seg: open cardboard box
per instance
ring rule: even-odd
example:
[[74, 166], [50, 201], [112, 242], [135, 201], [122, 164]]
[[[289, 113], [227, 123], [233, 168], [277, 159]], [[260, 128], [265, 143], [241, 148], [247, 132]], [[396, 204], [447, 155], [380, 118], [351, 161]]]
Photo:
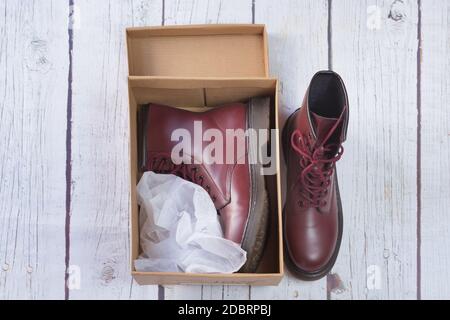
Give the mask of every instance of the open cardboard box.
[[137, 272], [134, 268], [134, 261], [140, 254], [138, 212], [136, 185], [142, 174], [138, 169], [137, 114], [140, 107], [151, 102], [173, 106], [199, 112], [225, 103], [244, 102], [255, 96], [271, 96], [271, 128], [278, 129], [277, 79], [268, 78], [267, 38], [264, 25], [204, 25], [202, 26], [175, 26], [169, 27], [131, 28], [127, 29], [128, 58], [129, 62], [130, 160], [131, 202], [131, 261], [132, 275], [139, 284], [185, 284], [189, 283], [275, 285], [279, 283], [283, 275], [283, 260], [281, 218], [281, 200], [278, 138], [270, 142], [275, 144], [277, 175], [266, 176], [266, 184], [269, 192], [270, 210], [270, 228], [263, 259], [256, 273], [206, 274], [151, 272]]

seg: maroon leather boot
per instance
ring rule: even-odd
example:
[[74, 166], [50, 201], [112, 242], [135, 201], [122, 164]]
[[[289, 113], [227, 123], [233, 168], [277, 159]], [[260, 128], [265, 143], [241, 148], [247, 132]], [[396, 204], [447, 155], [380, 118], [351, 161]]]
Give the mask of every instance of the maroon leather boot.
[[[219, 214], [225, 238], [240, 244], [247, 253], [247, 261], [240, 272], [255, 272], [258, 265], [264, 248], [268, 221], [268, 199], [266, 191], [264, 177], [260, 173], [260, 165], [249, 161], [252, 140], [245, 137], [243, 139], [235, 138], [234, 151], [226, 141], [226, 130], [231, 129], [244, 131], [249, 128], [269, 128], [269, 105], [259, 106], [252, 104], [235, 103], [211, 109], [204, 112], [194, 112], [162, 105], [152, 104], [142, 107], [138, 115], [143, 139], [142, 143], [141, 166], [143, 171], [152, 171], [165, 174], [174, 174], [202, 186], [210, 195]], [[209, 129], [218, 130], [224, 138], [222, 147], [223, 163], [217, 163], [205, 149], [211, 141], [203, 141], [203, 133]], [[182, 151], [184, 160], [180, 163], [173, 162], [172, 149], [180, 142], [178, 138], [172, 141], [172, 135], [176, 129], [181, 129], [190, 134], [192, 140], [200, 138], [200, 143], [190, 143], [193, 148]], [[243, 153], [239, 154], [238, 145], [243, 148]], [[226, 161], [226, 157], [232, 155], [231, 160]], [[201, 131], [197, 130], [201, 124]]]
[[339, 191], [335, 163], [341, 158], [343, 151], [342, 143], [346, 138], [346, 134], [349, 116], [347, 94], [343, 81], [336, 73], [329, 71], [320, 71], [313, 77], [301, 107], [290, 116], [283, 130], [283, 140], [284, 154], [287, 166], [287, 186], [286, 201], [283, 214], [285, 249], [287, 258], [287, 264], [295, 275], [304, 280], [316, 280], [327, 274], [333, 266], [337, 257], [341, 241], [343, 226], [342, 208]]

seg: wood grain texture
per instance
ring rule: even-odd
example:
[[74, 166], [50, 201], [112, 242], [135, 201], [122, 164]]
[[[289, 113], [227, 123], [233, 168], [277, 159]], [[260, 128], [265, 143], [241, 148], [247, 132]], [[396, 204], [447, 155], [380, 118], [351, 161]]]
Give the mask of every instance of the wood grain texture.
[[[252, 23], [252, 0], [246, 0], [165, 0], [164, 25], [183, 24], [237, 23]], [[193, 286], [187, 285], [185, 286], [166, 286], [165, 295], [165, 299], [225, 299], [229, 298], [234, 299], [249, 299], [249, 286]]]
[[[255, 4], [255, 23], [266, 23], [269, 35], [269, 58], [270, 74], [280, 79], [280, 120], [280, 128], [282, 128], [288, 116], [297, 109], [300, 105], [311, 78], [316, 71], [328, 68], [328, 45], [327, 41], [328, 9], [328, 1], [324, 0], [319, 1], [315, 0], [302, 1], [290, 0], [273, 1], [267, 0], [257, 0]], [[296, 279], [286, 270], [285, 276], [281, 284], [277, 287], [270, 288], [264, 287], [252, 287], [251, 292], [252, 299], [326, 299], [326, 280], [322, 279], [315, 282], [304, 282]], [[282, 178], [283, 200], [285, 197], [285, 166], [284, 159], [282, 159], [281, 168], [283, 174]]]
[[423, 299], [450, 299], [450, 277], [448, 271], [450, 267], [450, 240], [448, 236], [450, 232], [450, 217], [449, 213], [450, 203], [450, 111], [448, 106], [450, 99], [450, 1], [422, 1], [422, 26], [421, 107], [421, 177], [422, 202], [421, 211], [421, 289]]
[[[280, 79], [280, 125], [299, 106], [312, 75], [330, 64], [342, 75], [349, 91], [350, 107], [350, 127], [343, 158], [337, 165], [344, 211], [344, 236], [339, 257], [330, 276], [314, 283], [298, 281], [287, 272], [279, 287], [217, 286], [165, 286], [165, 299], [401, 299], [448, 299], [450, 295], [449, 207], [450, 203], [450, 112], [446, 106], [450, 98], [450, 3], [446, 0], [208, 0], [74, 0], [77, 20], [73, 32], [72, 170], [70, 248], [65, 249], [66, 142], [69, 59], [69, 1], [52, 0], [30, 1], [2, 0], [0, 4], [0, 194], [0, 299], [65, 299], [65, 253], [70, 252], [69, 264], [80, 271], [81, 287], [69, 290], [69, 299], [158, 299], [158, 286], [140, 287], [129, 276], [128, 124], [127, 70], [124, 28], [128, 26], [213, 23], [266, 23], [269, 34], [270, 74]], [[418, 66], [418, 32], [422, 39], [422, 60]], [[375, 280], [377, 267], [379, 271], [379, 289]]]
[[64, 233], [65, 165], [65, 144], [68, 55], [67, 30], [68, 22], [68, 7], [60, 1], [41, 1], [30, 4], [25, 2], [9, 0], [0, 2], [0, 107], [0, 299], [64, 299], [64, 293], [65, 256]]
[[334, 70], [341, 74], [347, 85], [350, 107], [350, 120], [344, 156], [337, 166], [344, 214], [344, 232], [340, 255], [333, 270], [334, 276], [330, 279], [329, 294], [330, 299], [415, 299], [417, 292], [416, 236], [417, 210], [416, 204], [417, 106], [417, 84], [418, 12], [417, 1], [348, 1], [333, 1], [332, 14], [332, 51]]
[[128, 118], [127, 63], [125, 33], [125, 28], [134, 25], [160, 25], [162, 17], [161, 1], [136, 1], [114, 0], [97, 2], [77, 0], [76, 3], [81, 21], [79, 29], [74, 31], [73, 70], [73, 155], [72, 163], [73, 173], [70, 263], [79, 266], [81, 273], [81, 289], [70, 291], [70, 299], [128, 299], [132, 298], [157, 299], [157, 286], [140, 287], [131, 280], [129, 260], [129, 205]]
[[252, 0], [165, 0], [164, 23], [166, 25], [193, 24], [206, 24], [229, 23], [252, 23]]

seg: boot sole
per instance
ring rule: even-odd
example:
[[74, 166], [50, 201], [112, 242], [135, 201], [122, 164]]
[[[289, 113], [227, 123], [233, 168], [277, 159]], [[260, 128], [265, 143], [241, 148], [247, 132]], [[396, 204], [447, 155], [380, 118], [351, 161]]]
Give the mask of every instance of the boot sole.
[[146, 139], [147, 125], [149, 106], [145, 105], [140, 108], [137, 113], [137, 131], [138, 129], [137, 137], [138, 149], [137, 147], [138, 155], [138, 167], [141, 171], [145, 171], [146, 163], [146, 154], [147, 150], [146, 145]]
[[[285, 229], [285, 206], [283, 209], [283, 228], [284, 250], [286, 258], [286, 264], [291, 272], [299, 279], [307, 281], [312, 281], [320, 279], [329, 274], [335, 263], [340, 249], [343, 231], [343, 213], [337, 177], [337, 172], [335, 167], [335, 178], [336, 192], [338, 207], [338, 237], [335, 249], [332, 256], [327, 264], [322, 268], [314, 272], [308, 272], [298, 267], [292, 260], [288, 248]], [[294, 112], [287, 120], [282, 132], [283, 148], [283, 152], [286, 164], [287, 166], [287, 152], [289, 137], [289, 129], [290, 123]]]
[[[265, 184], [265, 176], [261, 174], [262, 165], [257, 160], [255, 164], [249, 164], [251, 183], [250, 205], [249, 214], [241, 246], [247, 253], [247, 260], [243, 267], [238, 271], [242, 273], [251, 273], [256, 272], [262, 257], [266, 242], [266, 238], [269, 222], [269, 199]], [[270, 98], [255, 98], [249, 101], [248, 110], [248, 127], [256, 129], [270, 129]], [[255, 159], [255, 151], [259, 150], [256, 146], [252, 144], [256, 142], [250, 140], [248, 147], [249, 153], [249, 159]]]

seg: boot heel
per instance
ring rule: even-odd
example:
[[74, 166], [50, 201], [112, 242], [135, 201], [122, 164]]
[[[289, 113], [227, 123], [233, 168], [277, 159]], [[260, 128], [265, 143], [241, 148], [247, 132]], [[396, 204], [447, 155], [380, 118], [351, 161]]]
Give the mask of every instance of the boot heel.
[[149, 105], [144, 105], [139, 108], [137, 115], [137, 131], [138, 147], [138, 167], [143, 173], [146, 169], [146, 163], [147, 159], [146, 148], [147, 141], [146, 139], [147, 135], [147, 131], [148, 115]]

